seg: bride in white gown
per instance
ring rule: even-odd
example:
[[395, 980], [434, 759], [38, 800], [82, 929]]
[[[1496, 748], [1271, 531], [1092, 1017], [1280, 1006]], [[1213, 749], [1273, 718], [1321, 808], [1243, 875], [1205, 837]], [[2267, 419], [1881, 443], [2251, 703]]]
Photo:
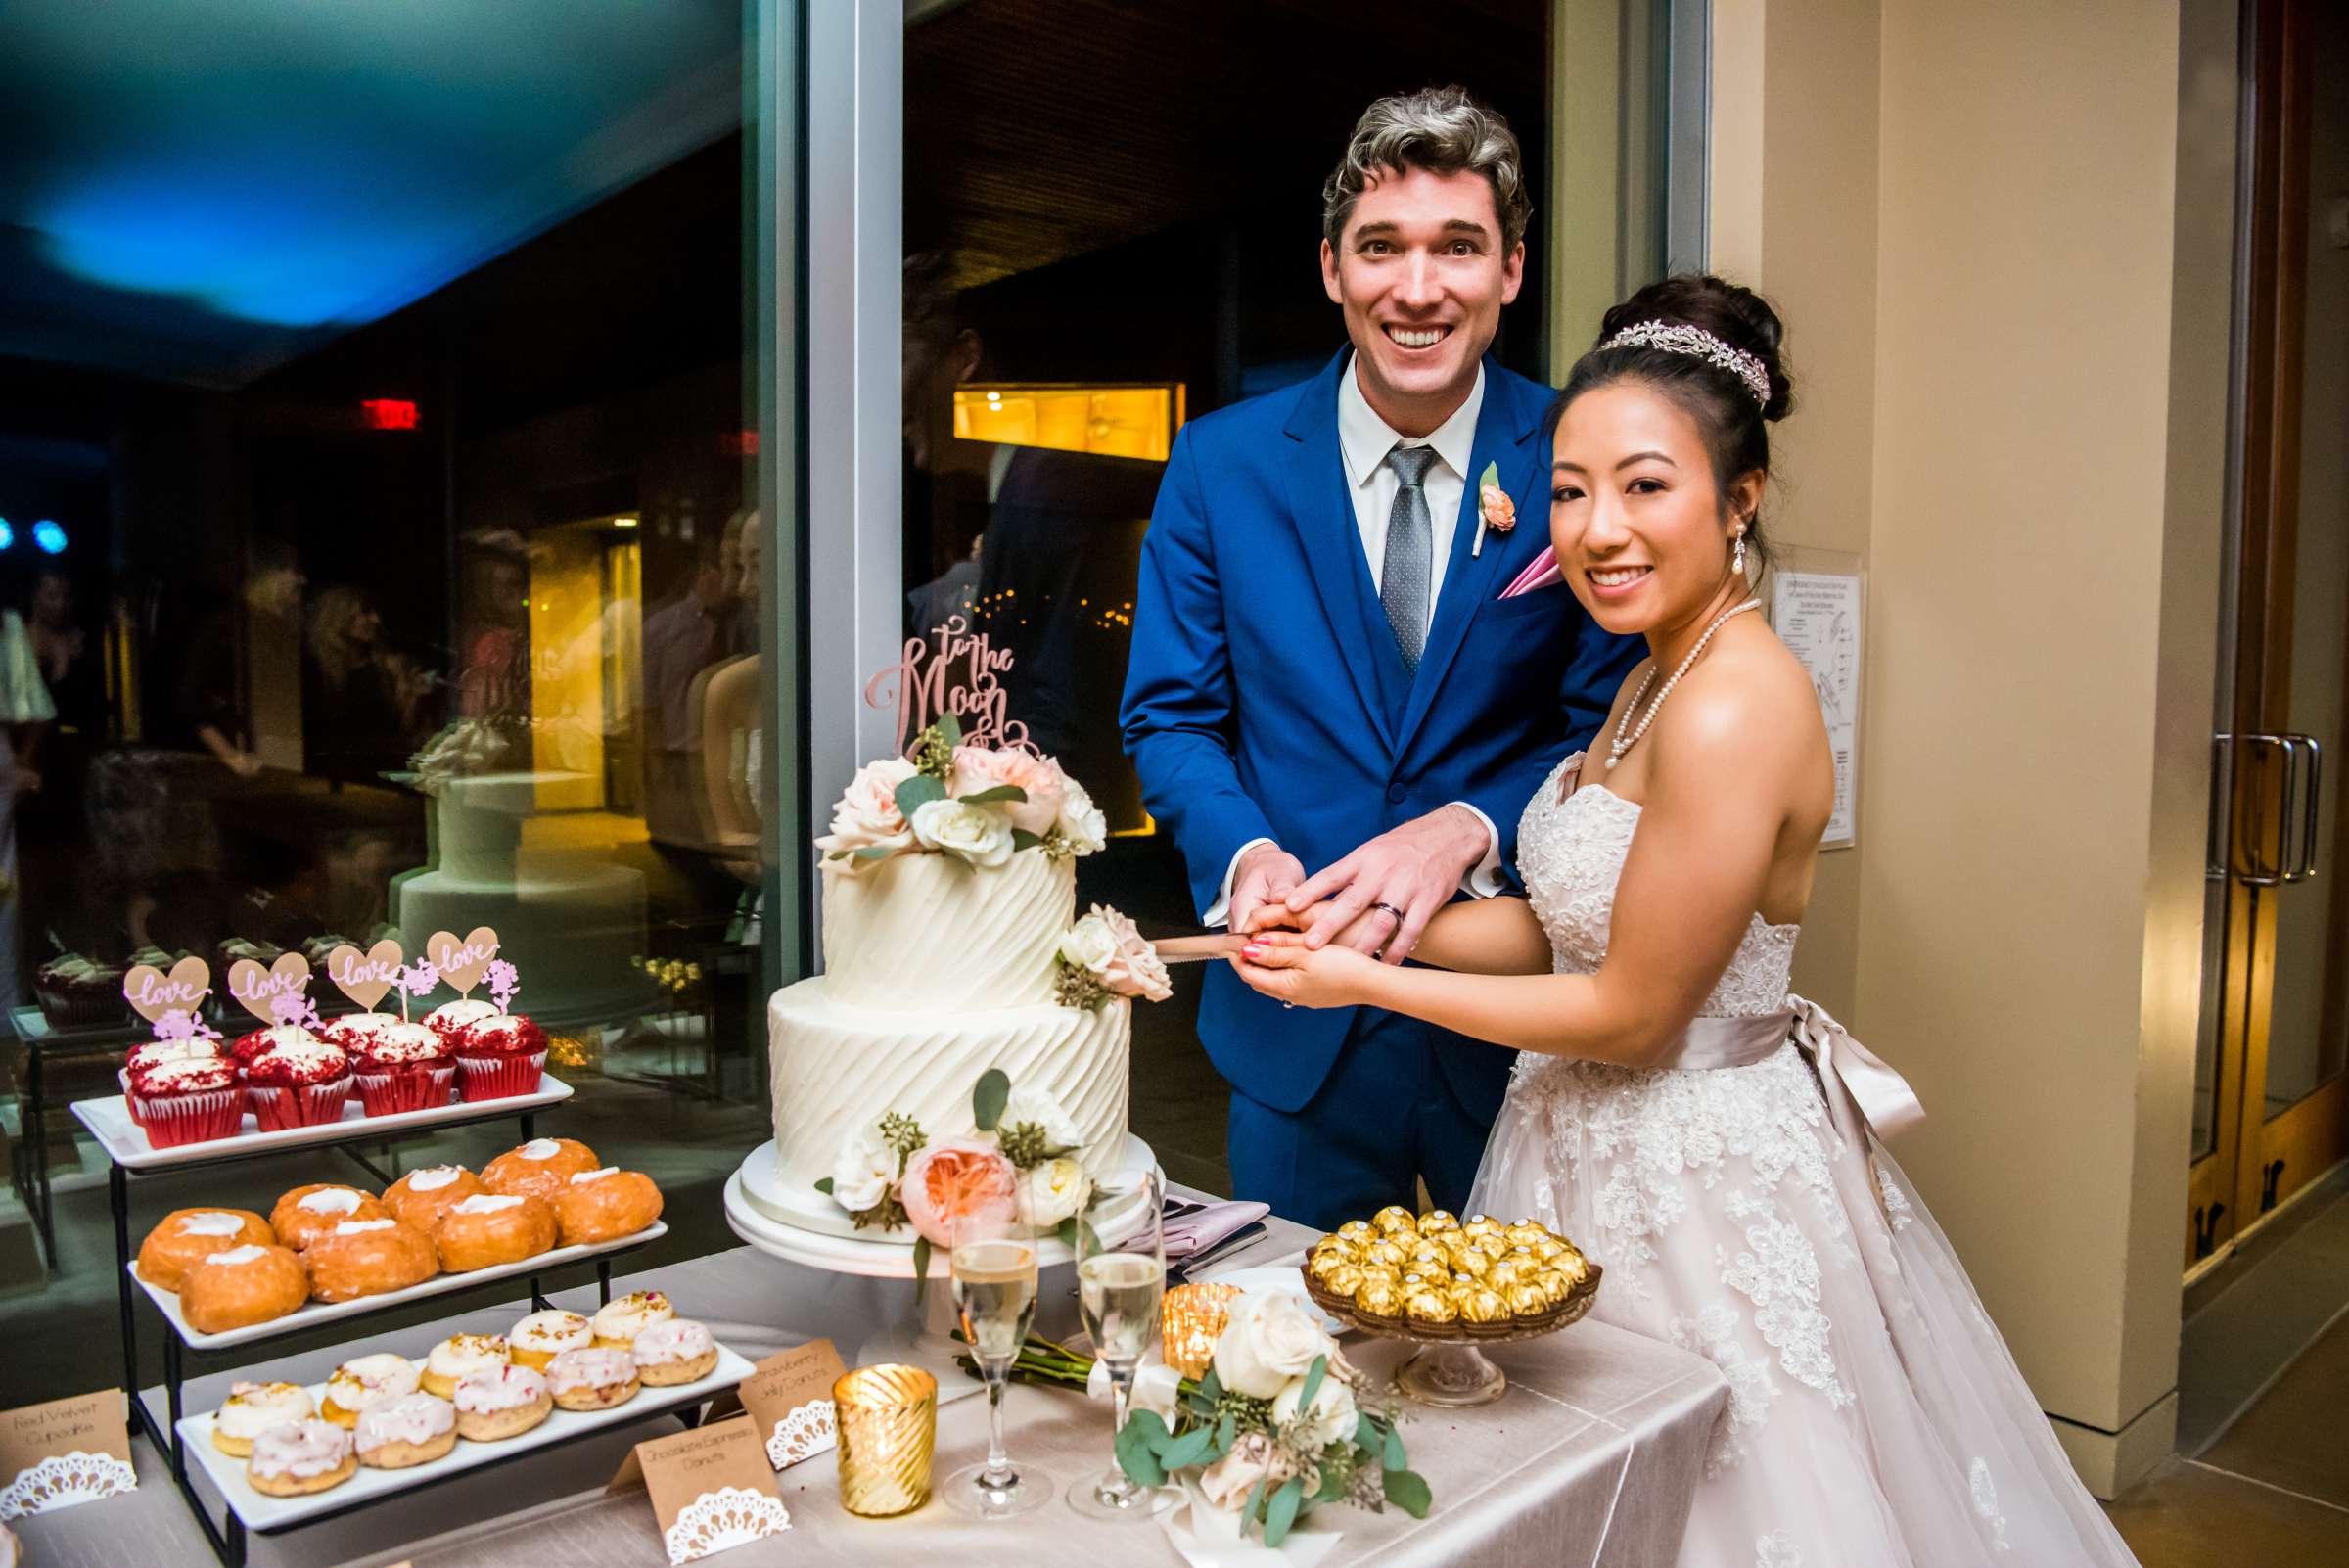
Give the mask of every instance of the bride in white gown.
[[1341, 902], [1319, 913], [1313, 933], [1259, 931], [1237, 967], [1258, 990], [1304, 1006], [1384, 1006], [1521, 1052], [1475, 1187], [1473, 1207], [1507, 1219], [1530, 1215], [1575, 1238], [1606, 1269], [1593, 1315], [1707, 1356], [1730, 1387], [1681, 1553], [1682, 1568], [2062, 1568], [2135, 1561], [2077, 1478], [1946, 1239], [1879, 1140], [1920, 1114], [1906, 1084], [1786, 983], [1834, 784], [1826, 736], [1807, 674], [1752, 609], [1744, 579], [1769, 465], [1767, 426], [1788, 408], [1775, 313], [1751, 292], [1707, 278], [1671, 278], [1619, 304], [1560, 393], [1551, 540], [1565, 582], [1607, 630], [1645, 635], [1653, 657], [1630, 677], [1588, 761], [1570, 757], [1524, 810], [1517, 853], [1529, 899], [1453, 904], [1436, 917], [1405, 969], [1323, 940], [1350, 921], [1392, 918]]

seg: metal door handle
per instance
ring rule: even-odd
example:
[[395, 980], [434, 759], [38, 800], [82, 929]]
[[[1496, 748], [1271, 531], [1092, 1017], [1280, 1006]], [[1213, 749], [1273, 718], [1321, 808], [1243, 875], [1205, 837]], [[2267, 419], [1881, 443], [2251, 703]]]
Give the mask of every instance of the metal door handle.
[[[2243, 865], [2235, 867], [2235, 853], [2228, 853], [2229, 871], [2246, 886], [2275, 887], [2285, 881], [2282, 863], [2271, 870], [2262, 857], [2258, 841], [2250, 836], [2236, 836], [2232, 820], [2227, 827], [2231, 839], [2235, 839]], [[2275, 747], [2283, 753], [2282, 779], [2282, 800], [2279, 822], [2289, 822], [2295, 798], [2296, 772], [2291, 742], [2284, 734], [2254, 733], [2219, 737], [2248, 746]], [[2279, 825], [2279, 840], [2283, 855], [2289, 855], [2289, 829]]]
[[[2321, 746], [2312, 735], [2294, 734], [2287, 737], [2287, 757], [2296, 763], [2302, 747], [2306, 751], [2308, 775], [2303, 797], [2305, 810], [2298, 856], [2293, 857], [2287, 844], [2283, 853], [2293, 862], [2282, 878], [2287, 884], [2313, 880], [2317, 873], [2323, 770]], [[2288, 795], [2280, 833], [2287, 836], [2290, 831]]]

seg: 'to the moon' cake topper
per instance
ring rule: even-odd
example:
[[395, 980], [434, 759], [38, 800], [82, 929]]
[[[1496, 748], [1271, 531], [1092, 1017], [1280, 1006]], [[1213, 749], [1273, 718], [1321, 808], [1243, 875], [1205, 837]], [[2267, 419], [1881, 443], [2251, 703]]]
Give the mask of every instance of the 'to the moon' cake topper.
[[364, 1010], [371, 1011], [392, 990], [404, 963], [404, 954], [398, 942], [385, 938], [363, 952], [353, 945], [340, 945], [327, 956], [328, 979]]
[[228, 977], [229, 993], [266, 1028], [287, 1021], [289, 998], [295, 1002], [290, 1010], [298, 1016], [306, 1011], [306, 990], [311, 973], [306, 959], [300, 952], [285, 952], [267, 967], [253, 959], [240, 959], [231, 965]]
[[165, 1013], [175, 1012], [193, 1015], [210, 990], [208, 965], [197, 956], [179, 958], [167, 975], [150, 964], [136, 965], [125, 974], [123, 993], [131, 1008], [153, 1026]]
[[962, 744], [998, 749], [1030, 748], [1028, 726], [1008, 716], [1008, 697], [999, 678], [1014, 663], [1010, 651], [995, 649], [989, 634], [970, 632], [968, 619], [958, 613], [932, 629], [931, 636], [907, 638], [898, 664], [873, 674], [864, 689], [864, 702], [875, 709], [895, 705], [898, 753], [943, 714], [953, 713], [961, 726]]
[[462, 995], [467, 994], [484, 979], [499, 949], [499, 939], [493, 929], [484, 926], [476, 928], [461, 940], [447, 931], [437, 932], [427, 940], [426, 955], [440, 977]]

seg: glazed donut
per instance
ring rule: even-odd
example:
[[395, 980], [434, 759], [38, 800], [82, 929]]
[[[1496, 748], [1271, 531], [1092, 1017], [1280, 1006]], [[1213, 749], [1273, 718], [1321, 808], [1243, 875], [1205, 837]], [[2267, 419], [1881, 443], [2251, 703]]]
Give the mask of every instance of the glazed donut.
[[139, 1250], [136, 1269], [141, 1280], [175, 1293], [188, 1269], [213, 1253], [244, 1245], [275, 1246], [277, 1237], [258, 1214], [242, 1210], [208, 1209], [180, 1209], [169, 1214], [148, 1233]]
[[718, 1360], [716, 1345], [707, 1326], [693, 1319], [675, 1318], [647, 1326], [634, 1340], [631, 1356], [642, 1383], [651, 1387], [674, 1386], [694, 1382], [713, 1373]]
[[438, 1342], [429, 1353], [422, 1371], [421, 1384], [423, 1391], [446, 1399], [453, 1397], [456, 1386], [465, 1379], [505, 1366], [510, 1360], [507, 1341], [503, 1335], [457, 1334]]
[[219, 1333], [275, 1319], [301, 1307], [308, 1299], [309, 1283], [298, 1255], [286, 1247], [247, 1244], [211, 1254], [187, 1271], [179, 1290], [181, 1314], [190, 1327], [203, 1334]]
[[555, 1404], [566, 1410], [599, 1410], [624, 1404], [638, 1393], [640, 1384], [635, 1364], [627, 1351], [603, 1348], [565, 1351], [553, 1358], [546, 1370], [548, 1388]]
[[615, 1299], [601, 1307], [591, 1319], [593, 1343], [598, 1348], [629, 1349], [640, 1332], [654, 1324], [672, 1320], [676, 1314], [673, 1305], [663, 1291], [632, 1292]]
[[337, 1183], [314, 1183], [297, 1187], [282, 1195], [271, 1212], [270, 1222], [279, 1243], [299, 1252], [343, 1222], [392, 1218], [381, 1201], [356, 1188]]
[[439, 1458], [451, 1451], [457, 1442], [456, 1413], [450, 1401], [425, 1393], [414, 1393], [360, 1412], [353, 1432], [359, 1460], [370, 1467], [384, 1469], [405, 1468]]
[[535, 1197], [549, 1201], [575, 1175], [599, 1168], [600, 1162], [592, 1150], [575, 1139], [536, 1138], [493, 1159], [483, 1169], [482, 1183], [489, 1191], [500, 1194]]
[[484, 1190], [480, 1178], [460, 1165], [427, 1167], [406, 1174], [385, 1191], [382, 1201], [399, 1221], [431, 1235], [447, 1210], [462, 1200]]
[[590, 1319], [576, 1313], [552, 1308], [530, 1314], [518, 1322], [507, 1338], [513, 1364], [543, 1370], [558, 1353], [591, 1347], [593, 1338]]
[[614, 1240], [645, 1229], [661, 1217], [664, 1205], [663, 1195], [650, 1177], [641, 1173], [607, 1167], [574, 1175], [553, 1196], [563, 1245], [591, 1244]]
[[464, 1378], [457, 1384], [453, 1399], [460, 1435], [469, 1441], [489, 1442], [512, 1438], [538, 1425], [550, 1416], [553, 1407], [543, 1373], [530, 1367], [510, 1364]]
[[389, 1217], [375, 1220], [345, 1221], [315, 1241], [302, 1256], [313, 1297], [322, 1302], [335, 1303], [399, 1290], [425, 1281], [439, 1272], [434, 1243], [421, 1231]]
[[281, 1424], [257, 1435], [248, 1466], [248, 1481], [257, 1492], [280, 1497], [301, 1496], [326, 1491], [349, 1479], [356, 1472], [357, 1461], [351, 1434], [340, 1426], [316, 1419]]
[[345, 1428], [354, 1428], [360, 1413], [415, 1394], [419, 1389], [421, 1375], [415, 1363], [394, 1353], [380, 1353], [359, 1357], [337, 1367], [328, 1380], [320, 1408], [320, 1417]]
[[240, 1381], [232, 1385], [230, 1397], [217, 1413], [210, 1433], [213, 1448], [236, 1458], [251, 1456], [255, 1438], [273, 1426], [312, 1418], [316, 1409], [306, 1388], [288, 1382], [255, 1383]]
[[435, 1234], [441, 1268], [454, 1273], [518, 1262], [550, 1250], [555, 1245], [556, 1227], [553, 1212], [545, 1202], [533, 1197], [482, 1193], [462, 1200], [445, 1212]]

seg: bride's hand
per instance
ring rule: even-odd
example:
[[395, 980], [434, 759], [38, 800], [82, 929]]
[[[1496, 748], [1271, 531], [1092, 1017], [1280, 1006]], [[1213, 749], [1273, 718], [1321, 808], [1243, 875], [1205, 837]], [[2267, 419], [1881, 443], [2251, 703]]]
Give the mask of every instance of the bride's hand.
[[1231, 963], [1244, 982], [1260, 992], [1289, 1004], [1316, 1008], [1360, 1004], [1368, 985], [1384, 971], [1378, 960], [1334, 943], [1317, 950], [1308, 947], [1301, 932], [1269, 931], [1254, 937]]
[[[1242, 934], [1253, 936], [1264, 933], [1303, 933], [1308, 931], [1336, 900], [1325, 900], [1294, 913], [1278, 901], [1264, 903], [1254, 914]], [[1392, 930], [1392, 917], [1383, 910], [1370, 908], [1336, 933], [1332, 940], [1363, 953], [1379, 954]]]

